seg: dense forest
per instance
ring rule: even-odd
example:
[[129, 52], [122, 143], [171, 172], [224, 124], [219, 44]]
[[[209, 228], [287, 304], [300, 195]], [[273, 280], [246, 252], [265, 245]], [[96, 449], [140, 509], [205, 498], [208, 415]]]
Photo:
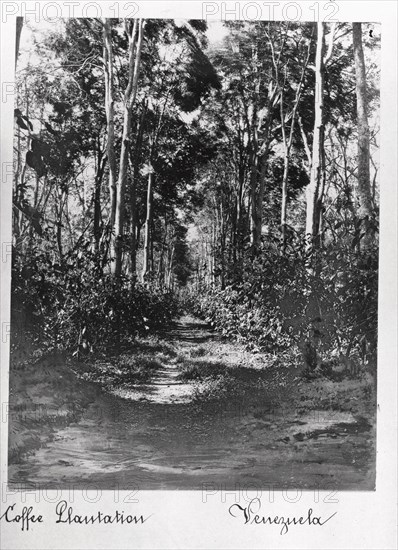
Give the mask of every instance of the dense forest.
[[357, 23], [219, 22], [221, 40], [208, 42], [205, 21], [69, 19], [38, 32], [17, 23], [17, 59], [21, 32], [32, 33], [32, 44], [20, 55], [16, 73], [18, 92], [15, 110], [12, 299], [13, 323], [22, 322], [32, 338], [48, 349], [63, 348], [82, 355], [163, 325], [184, 308], [207, 319], [226, 336], [237, 338], [253, 349], [280, 350], [299, 345], [308, 368], [319, 366], [320, 358], [339, 356], [374, 363], [377, 337], [379, 43], [367, 30], [370, 25]]

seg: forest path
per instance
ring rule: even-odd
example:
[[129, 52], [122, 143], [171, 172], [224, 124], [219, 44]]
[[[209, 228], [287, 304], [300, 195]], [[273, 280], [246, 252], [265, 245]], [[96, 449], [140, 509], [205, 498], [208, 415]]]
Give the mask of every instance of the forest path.
[[178, 356], [162, 358], [162, 366], [153, 373], [150, 381], [146, 384], [132, 384], [127, 387], [116, 388], [113, 393], [125, 399], [167, 404], [187, 403], [192, 400], [194, 387], [192, 382], [184, 383], [179, 377], [181, 372], [178, 366], [178, 359], [184, 357], [188, 359], [201, 344], [211, 342], [218, 336], [210, 330], [207, 324], [189, 316], [183, 316], [172, 327], [162, 333], [162, 339], [168, 342], [178, 350]]
[[[27, 433], [32, 437], [32, 428], [41, 442], [40, 447], [35, 443], [9, 465], [9, 483], [11, 487], [39, 485], [50, 488], [74, 487], [135, 490], [162, 489], [200, 490], [206, 487], [229, 489], [261, 488], [312, 489], [370, 489], [374, 487], [374, 448], [375, 432], [369, 415], [351, 407], [350, 403], [361, 403], [361, 388], [357, 380], [343, 387], [323, 381], [301, 383], [295, 368], [284, 366], [282, 355], [273, 362], [264, 355], [247, 352], [235, 343], [225, 342], [205, 324], [191, 318], [185, 318], [166, 331], [160, 339], [142, 343], [147, 355], [154, 358], [160, 366], [146, 385], [119, 383], [105, 390], [105, 386], [78, 378], [64, 365], [52, 364], [45, 375], [50, 382], [60, 372], [59, 393], [42, 384], [37, 363], [21, 374], [18, 387], [15, 373], [10, 383], [14, 392], [30, 394], [33, 404], [42, 401], [48, 407], [68, 391], [80, 411], [74, 421], [46, 423], [44, 418], [35, 424], [29, 423], [27, 409], [15, 414], [10, 432]], [[217, 375], [198, 382], [188, 376], [184, 382], [176, 377], [184, 370], [189, 373], [201, 371], [221, 373], [228, 368], [236, 377]], [[208, 392], [221, 390], [221, 398], [208, 400]], [[330, 400], [331, 392], [335, 395], [339, 411]]]

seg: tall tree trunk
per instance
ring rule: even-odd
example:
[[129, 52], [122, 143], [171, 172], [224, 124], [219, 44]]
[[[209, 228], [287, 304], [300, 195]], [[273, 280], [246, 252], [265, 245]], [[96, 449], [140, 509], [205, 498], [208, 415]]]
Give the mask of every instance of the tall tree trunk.
[[[240, 166], [239, 171], [239, 179], [237, 200], [236, 209], [236, 249], [237, 255], [240, 259], [243, 246], [243, 212], [244, 204], [243, 206], [244, 179], [245, 175], [243, 170]], [[236, 262], [236, 257], [234, 257], [234, 258]]]
[[256, 214], [256, 240], [257, 238], [256, 250], [258, 250], [261, 244], [261, 240], [263, 220], [263, 207], [265, 187], [265, 180], [267, 172], [268, 164], [268, 157], [270, 140], [269, 137], [269, 121], [268, 119], [265, 135], [265, 142], [263, 145], [264, 150], [259, 160], [260, 165], [259, 178], [259, 182], [256, 206], [257, 213]]
[[[260, 80], [258, 72], [258, 53], [257, 48], [255, 45], [252, 50], [252, 54], [253, 76], [256, 83], [255, 87], [251, 125], [252, 126], [251, 159], [250, 192], [251, 198], [251, 222], [250, 220], [251, 235], [250, 240], [252, 253], [253, 257], [257, 254], [261, 240], [261, 220], [258, 219], [259, 213], [261, 217], [262, 201], [259, 205], [260, 200], [258, 192], [259, 168], [259, 156], [258, 131], [259, 127], [258, 104], [260, 88]], [[260, 224], [260, 233], [259, 231]]]
[[361, 218], [372, 217], [372, 204], [370, 180], [370, 174], [369, 129], [367, 111], [366, 86], [366, 77], [364, 57], [362, 42], [362, 27], [361, 23], [353, 23], [353, 38], [356, 84], [357, 115], [358, 133], [358, 194], [360, 206], [359, 209], [359, 214]]
[[[282, 245], [283, 249], [285, 248], [286, 238], [286, 230], [287, 208], [287, 187], [289, 170], [290, 158], [291, 141], [287, 139], [285, 122], [284, 101], [284, 92], [283, 88], [281, 92], [280, 105], [281, 125], [282, 135], [282, 139], [284, 150], [284, 167], [282, 181], [282, 191], [281, 214], [281, 223]], [[291, 132], [289, 133], [292, 134], [292, 129], [294, 125], [294, 119], [292, 114]]]
[[[324, 125], [324, 71], [332, 53], [335, 24], [332, 24], [329, 40], [328, 52], [324, 58], [325, 34], [325, 24], [318, 21], [317, 28], [317, 43], [315, 69], [315, 85], [314, 104], [315, 116], [311, 165], [310, 182], [307, 187], [306, 233], [308, 240], [308, 251], [314, 246], [316, 251], [320, 246], [323, 200], [325, 180]], [[318, 363], [317, 348], [318, 343], [319, 323], [322, 318], [322, 314], [316, 290], [312, 287], [306, 310], [308, 319], [307, 333], [304, 337], [302, 344], [303, 359], [307, 369], [311, 370], [315, 369]], [[319, 265], [311, 258], [307, 265], [308, 274], [314, 273], [319, 269]], [[304, 131], [301, 127], [304, 144], [308, 146]]]
[[[113, 82], [113, 52], [111, 32], [111, 26], [110, 19], [104, 19], [103, 26], [103, 38], [104, 44], [103, 49], [104, 65], [105, 87], [105, 107], [107, 123], [106, 133], [107, 137], [107, 153], [109, 169], [109, 176], [108, 180], [109, 190], [109, 218], [108, 223], [110, 228], [113, 229], [115, 221], [116, 201], [116, 184], [117, 174], [115, 148], [114, 115]], [[111, 258], [115, 258], [114, 241], [111, 237]]]
[[165, 255], [165, 251], [168, 250], [168, 227], [167, 212], [165, 212], [164, 217], [164, 224], [163, 239], [160, 243], [160, 252], [158, 266], [158, 273], [157, 277], [158, 281], [158, 285], [161, 287], [165, 285], [166, 281]]
[[152, 164], [154, 157], [159, 136], [161, 130], [162, 122], [168, 99], [168, 94], [167, 92], [158, 121], [157, 126], [153, 134], [149, 139], [150, 143], [149, 153], [148, 170], [147, 199], [146, 216], [144, 240], [144, 257], [142, 273], [141, 277], [143, 282], [145, 282], [150, 272], [153, 256], [152, 252], [153, 248], [153, 244], [151, 241], [151, 231], [153, 223], [153, 216], [152, 212], [153, 204], [153, 168]]
[[250, 220], [250, 242], [252, 250], [252, 254], [256, 256], [260, 242], [260, 235], [258, 234], [259, 224], [258, 216], [259, 212], [258, 182], [259, 158], [258, 154], [257, 115], [256, 105], [253, 109], [253, 126], [252, 147], [251, 156], [250, 179], [250, 195], [251, 209], [250, 211], [251, 215]]
[[173, 241], [168, 267], [167, 284], [167, 289], [169, 290], [171, 289], [172, 277], [173, 265], [175, 250], [175, 242]]
[[138, 174], [138, 170], [135, 166], [133, 170], [131, 186], [130, 191], [130, 209], [131, 213], [130, 228], [130, 252], [131, 272], [132, 284], [134, 285], [136, 281], [136, 263], [137, 241], [137, 191], [136, 193]]
[[323, 197], [321, 193], [322, 189], [323, 156], [324, 138], [324, 119], [323, 115], [324, 107], [324, 62], [323, 53], [325, 40], [324, 37], [324, 23], [318, 21], [317, 28], [317, 43], [315, 73], [315, 95], [314, 100], [315, 121], [314, 125], [311, 170], [310, 181], [307, 187], [306, 234], [310, 244], [316, 244], [319, 234], [320, 215]]
[[106, 160], [103, 156], [99, 150], [98, 155], [97, 164], [97, 172], [95, 178], [94, 201], [94, 217], [93, 221], [94, 247], [95, 253], [98, 254], [100, 245], [101, 233], [101, 193], [102, 181], [105, 168], [105, 164]]
[[[150, 245], [150, 272], [153, 273], [154, 271], [154, 233], [155, 235], [154, 228], [154, 219], [153, 214], [152, 212], [151, 227], [151, 231], [150, 236], [151, 234]], [[153, 192], [152, 194], [152, 210], [153, 208]]]
[[[143, 20], [135, 20], [132, 30], [130, 23], [126, 21], [126, 32], [129, 42], [129, 61], [128, 82], [124, 98], [124, 109], [123, 132], [120, 159], [119, 173], [117, 182], [114, 233], [113, 237], [115, 254], [114, 259], [111, 264], [111, 269], [113, 274], [116, 278], [120, 277], [122, 269], [123, 235], [125, 190], [127, 174], [129, 150], [131, 146], [130, 138], [132, 114], [132, 109], [137, 92], [140, 67], [141, 52], [143, 39]], [[137, 26], [138, 28], [138, 37], [136, 42]]]
[[[226, 210], [223, 203], [223, 197], [220, 202], [219, 212], [220, 226], [220, 237], [219, 241], [220, 245], [219, 251], [220, 255], [221, 287], [222, 291], [225, 287], [225, 261], [226, 239], [226, 226], [227, 222], [226, 217]], [[211, 257], [215, 263], [215, 253], [216, 249], [215, 244], [215, 227], [216, 223], [212, 224], [211, 225], [210, 241]], [[211, 261], [210, 266], [210, 281], [213, 282], [212, 280], [214, 271], [214, 268]], [[216, 212], [217, 210], [217, 204], [216, 206]]]
[[142, 107], [142, 111], [138, 125], [136, 142], [134, 150], [134, 158], [132, 150], [130, 160], [133, 168], [132, 179], [130, 189], [130, 217], [131, 215], [130, 228], [131, 237], [130, 244], [131, 281], [134, 286], [137, 279], [137, 267], [136, 263], [137, 245], [138, 241], [137, 236], [138, 223], [137, 202], [137, 186], [142, 150], [143, 131], [147, 105], [146, 100], [144, 100]]
[[146, 210], [145, 232], [144, 235], [144, 254], [142, 276], [142, 281], [145, 282], [148, 277], [150, 270], [151, 241], [152, 212], [153, 194], [153, 174], [152, 167], [150, 167], [148, 175]]
[[281, 90], [280, 107], [281, 120], [282, 138], [284, 149], [284, 168], [282, 182], [282, 194], [281, 217], [282, 246], [285, 250], [286, 238], [287, 202], [287, 189], [290, 161], [290, 155], [293, 142], [295, 125], [297, 116], [298, 108], [301, 96], [301, 92], [305, 74], [309, 60], [311, 41], [308, 47], [307, 55], [301, 74], [300, 80], [296, 92], [291, 117], [291, 121], [289, 137], [287, 137], [285, 121], [284, 102], [284, 89]]

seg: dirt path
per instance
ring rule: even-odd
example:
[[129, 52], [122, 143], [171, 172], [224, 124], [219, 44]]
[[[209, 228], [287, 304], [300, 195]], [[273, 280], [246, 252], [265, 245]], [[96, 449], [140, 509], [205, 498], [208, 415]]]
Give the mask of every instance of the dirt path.
[[[374, 485], [374, 427], [368, 414], [358, 407], [357, 387], [339, 387], [316, 382], [298, 383], [298, 373], [291, 368], [278, 371], [271, 365], [264, 367], [265, 357], [244, 352], [239, 346], [223, 342], [203, 324], [187, 317], [162, 337], [169, 350], [152, 351], [161, 365], [146, 384], [116, 384], [108, 391], [98, 390], [77, 421], [56, 428], [39, 449], [20, 456], [17, 462], [9, 465], [9, 481], [11, 485], [40, 485], [47, 487], [75, 486], [130, 489], [199, 489], [210, 484], [216, 487], [230, 488], [259, 487], [318, 489], [372, 489]], [[253, 392], [218, 400], [200, 399], [205, 383], [192, 380], [182, 381], [179, 377], [182, 367], [190, 372], [202, 369], [236, 369], [242, 387], [247, 386], [246, 375], [266, 374], [262, 384], [262, 394]], [[324, 396], [334, 395], [339, 404], [343, 397], [357, 399], [356, 408], [346, 404], [337, 411]]]
[[[178, 357], [170, 357], [165, 361], [163, 360], [161, 368], [155, 371], [149, 384], [135, 384], [131, 385], [127, 388], [118, 388], [114, 393], [123, 398], [136, 401], [146, 401], [159, 404], [175, 404], [188, 403], [192, 401], [194, 387], [192, 383], [185, 383], [179, 379], [180, 371], [178, 368]], [[206, 324], [187, 317], [181, 321], [172, 329], [167, 331], [164, 335], [164, 339], [173, 344], [178, 351], [178, 356], [190, 356], [191, 350], [201, 343], [208, 343], [212, 341], [216, 338], [213, 332], [209, 330]]]

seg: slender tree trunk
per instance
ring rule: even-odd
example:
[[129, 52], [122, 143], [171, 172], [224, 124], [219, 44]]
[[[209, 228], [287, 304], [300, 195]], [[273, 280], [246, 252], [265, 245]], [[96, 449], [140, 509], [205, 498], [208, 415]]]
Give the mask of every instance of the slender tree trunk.
[[250, 221], [250, 242], [252, 250], [253, 255], [255, 255], [257, 251], [259, 243], [259, 239], [257, 231], [258, 229], [258, 218], [257, 220], [258, 209], [257, 205], [258, 199], [257, 193], [258, 175], [258, 162], [257, 147], [256, 142], [253, 147], [251, 166], [250, 181], [250, 204], [251, 208], [250, 213], [251, 214]]
[[109, 182], [110, 204], [110, 220], [111, 226], [113, 226], [115, 213], [116, 189], [116, 159], [114, 145], [115, 140], [114, 129], [114, 106], [113, 91], [114, 87], [113, 80], [113, 67], [114, 66], [110, 19], [105, 19], [103, 30], [104, 46], [103, 50], [104, 62], [105, 88], [105, 106], [107, 122], [107, 150], [109, 169]]
[[263, 220], [263, 207], [265, 187], [265, 180], [267, 172], [268, 164], [269, 142], [269, 122], [268, 120], [267, 125], [265, 140], [265, 149], [261, 156], [259, 160], [260, 166], [258, 192], [256, 204], [256, 238], [257, 240], [255, 248], [258, 250], [261, 244], [261, 240]]
[[[109, 189], [109, 218], [108, 222], [110, 230], [114, 228], [116, 205], [116, 184], [117, 174], [115, 148], [114, 113], [113, 82], [113, 52], [111, 32], [111, 24], [110, 19], [104, 19], [103, 26], [103, 37], [104, 45], [103, 49], [104, 65], [105, 87], [105, 107], [107, 123], [106, 133], [107, 135], [107, 152], [109, 171], [108, 183]], [[110, 242], [111, 244], [111, 259], [115, 257], [114, 240], [111, 236]]]
[[[253, 76], [256, 83], [253, 105], [252, 119], [251, 123], [252, 127], [252, 148], [250, 185], [251, 203], [251, 247], [253, 256], [257, 255], [261, 239], [261, 220], [259, 220], [259, 214], [261, 217], [262, 201], [257, 193], [258, 189], [259, 154], [258, 153], [259, 146], [258, 141], [258, 129], [259, 123], [258, 108], [258, 104], [260, 88], [260, 80], [258, 72], [258, 54], [257, 47], [254, 47], [252, 51]], [[260, 224], [260, 233], [259, 231]]]
[[173, 241], [168, 268], [167, 284], [167, 288], [169, 289], [171, 288], [172, 278], [173, 263], [174, 259], [175, 249], [175, 244]]
[[145, 282], [148, 277], [150, 270], [150, 261], [151, 239], [152, 213], [153, 193], [153, 177], [152, 166], [148, 175], [146, 210], [145, 233], [144, 236], [144, 257], [143, 262], [142, 281]]
[[239, 174], [239, 183], [237, 200], [236, 215], [236, 249], [238, 257], [242, 256], [241, 255], [242, 246], [243, 218], [243, 201], [244, 179], [244, 175], [243, 170], [240, 169]]
[[353, 23], [353, 39], [356, 82], [357, 115], [358, 133], [358, 194], [360, 206], [359, 209], [359, 214], [361, 218], [371, 218], [372, 214], [372, 204], [370, 180], [370, 163], [369, 130], [367, 111], [366, 86], [366, 77], [364, 56], [362, 44], [362, 27], [361, 23]]
[[153, 244], [151, 241], [151, 232], [153, 221], [153, 216], [152, 212], [153, 206], [153, 168], [152, 164], [159, 136], [161, 130], [162, 122], [167, 103], [168, 94], [166, 94], [162, 110], [159, 117], [156, 129], [150, 139], [150, 145], [148, 167], [147, 201], [146, 216], [144, 240], [144, 257], [142, 273], [142, 280], [144, 283], [150, 273], [153, 257]]
[[131, 213], [130, 228], [130, 252], [131, 272], [132, 284], [135, 284], [136, 280], [136, 270], [137, 272], [136, 264], [137, 242], [137, 190], [136, 192], [138, 174], [138, 170], [134, 166], [133, 172], [130, 191], [130, 209]]
[[284, 95], [284, 91], [282, 88], [280, 103], [281, 123], [284, 152], [284, 167], [282, 183], [282, 194], [281, 217], [282, 247], [285, 248], [286, 238], [287, 202], [287, 189], [290, 161], [290, 154], [293, 143], [294, 132], [297, 115], [305, 73], [308, 64], [310, 53], [310, 46], [309, 44], [307, 55], [301, 74], [300, 80], [296, 92], [291, 117], [291, 122], [289, 136], [287, 139], [285, 120], [284, 103], [283, 104]]
[[93, 221], [94, 225], [93, 231], [94, 235], [94, 249], [96, 254], [98, 254], [99, 250], [101, 235], [101, 195], [102, 181], [105, 168], [105, 164], [106, 160], [102, 158], [102, 153], [99, 151], [97, 163], [98, 161], [97, 172], [95, 178], [94, 201], [94, 217]]
[[324, 61], [323, 57], [324, 43], [324, 23], [318, 22], [317, 44], [315, 74], [315, 99], [314, 106], [315, 116], [312, 155], [310, 182], [307, 187], [306, 235], [309, 240], [309, 247], [312, 239], [316, 245], [316, 240], [319, 236], [319, 224], [323, 198], [321, 194], [322, 182], [324, 135], [324, 119], [323, 115], [324, 105]]
[[[154, 221], [153, 212], [151, 218], [150, 246], [150, 272], [154, 274]], [[153, 189], [152, 191], [152, 210], [153, 208]]]
[[[282, 139], [284, 150], [284, 168], [282, 180], [282, 191], [281, 214], [281, 222], [282, 244], [283, 250], [286, 242], [286, 230], [287, 208], [287, 187], [289, 170], [290, 158], [290, 152], [291, 144], [290, 140], [291, 139], [287, 140], [285, 123], [284, 100], [284, 91], [282, 88], [281, 94], [280, 105], [281, 125], [282, 135]], [[292, 123], [291, 129], [294, 125], [294, 119], [292, 119]]]
[[167, 245], [168, 237], [168, 230], [167, 213], [165, 213], [164, 218], [164, 226], [163, 239], [160, 245], [160, 253], [158, 265], [158, 273], [157, 277], [159, 286], [164, 286], [166, 279], [165, 255], [165, 250], [168, 250], [168, 243]]
[[[324, 58], [325, 34], [325, 24], [318, 21], [317, 30], [317, 44], [315, 68], [315, 120], [314, 125], [310, 180], [307, 190], [306, 235], [308, 239], [307, 249], [311, 250], [314, 246], [316, 251], [321, 245], [321, 232], [323, 201], [326, 174], [325, 167], [324, 138], [324, 73], [325, 67], [330, 58], [332, 53], [335, 24], [332, 24], [329, 40], [328, 52]], [[319, 343], [319, 323], [322, 318], [322, 313], [316, 290], [312, 287], [310, 297], [308, 298], [307, 309], [308, 322], [307, 333], [302, 342], [303, 359], [307, 369], [312, 370], [316, 368], [318, 363], [317, 347]], [[316, 273], [320, 266], [312, 259], [308, 261], [307, 268], [308, 274]], [[299, 120], [304, 143], [307, 148], [306, 136]]]
[[[135, 99], [138, 87], [138, 83], [140, 68], [141, 53], [143, 38], [143, 20], [134, 20], [134, 26], [129, 28], [130, 23], [126, 21], [126, 31], [129, 42], [129, 77], [124, 99], [124, 111], [123, 132], [120, 159], [119, 173], [117, 185], [115, 218], [114, 229], [114, 249], [115, 253], [114, 260], [111, 265], [112, 273], [116, 278], [120, 278], [122, 269], [123, 235], [125, 190], [127, 174], [129, 150], [131, 146], [130, 138], [132, 114], [132, 109]], [[136, 40], [137, 26], [138, 28], [138, 36], [136, 45]]]
[[259, 123], [256, 109], [254, 115], [255, 126], [254, 133], [254, 150], [256, 154], [254, 174], [251, 175], [253, 179], [251, 188], [254, 193], [254, 205], [252, 205], [252, 245], [253, 255], [257, 254], [261, 244], [261, 240], [263, 219], [263, 206], [265, 186], [265, 180], [268, 164], [268, 160], [270, 141], [270, 137], [272, 117], [272, 106], [277, 89], [270, 84], [269, 86], [266, 106], [265, 110], [266, 114], [265, 122], [262, 123], [264, 126], [261, 149], [259, 148], [258, 141], [258, 131]]
[[[220, 257], [221, 279], [221, 289], [225, 289], [225, 261], [226, 239], [226, 226], [225, 211], [223, 201], [221, 201], [220, 206]], [[215, 223], [211, 225], [211, 232], [210, 237], [212, 257], [215, 264]], [[211, 283], [212, 281], [212, 275], [214, 272], [214, 267], [210, 265], [210, 270]]]
[[130, 191], [130, 210], [131, 220], [130, 229], [131, 235], [130, 246], [131, 280], [132, 284], [134, 285], [137, 279], [137, 270], [136, 259], [138, 238], [137, 237], [138, 220], [137, 205], [137, 186], [140, 162], [141, 158], [142, 144], [144, 124], [146, 113], [146, 102], [144, 101], [140, 118], [137, 130], [137, 136], [134, 153], [134, 157], [130, 158], [133, 169]]

